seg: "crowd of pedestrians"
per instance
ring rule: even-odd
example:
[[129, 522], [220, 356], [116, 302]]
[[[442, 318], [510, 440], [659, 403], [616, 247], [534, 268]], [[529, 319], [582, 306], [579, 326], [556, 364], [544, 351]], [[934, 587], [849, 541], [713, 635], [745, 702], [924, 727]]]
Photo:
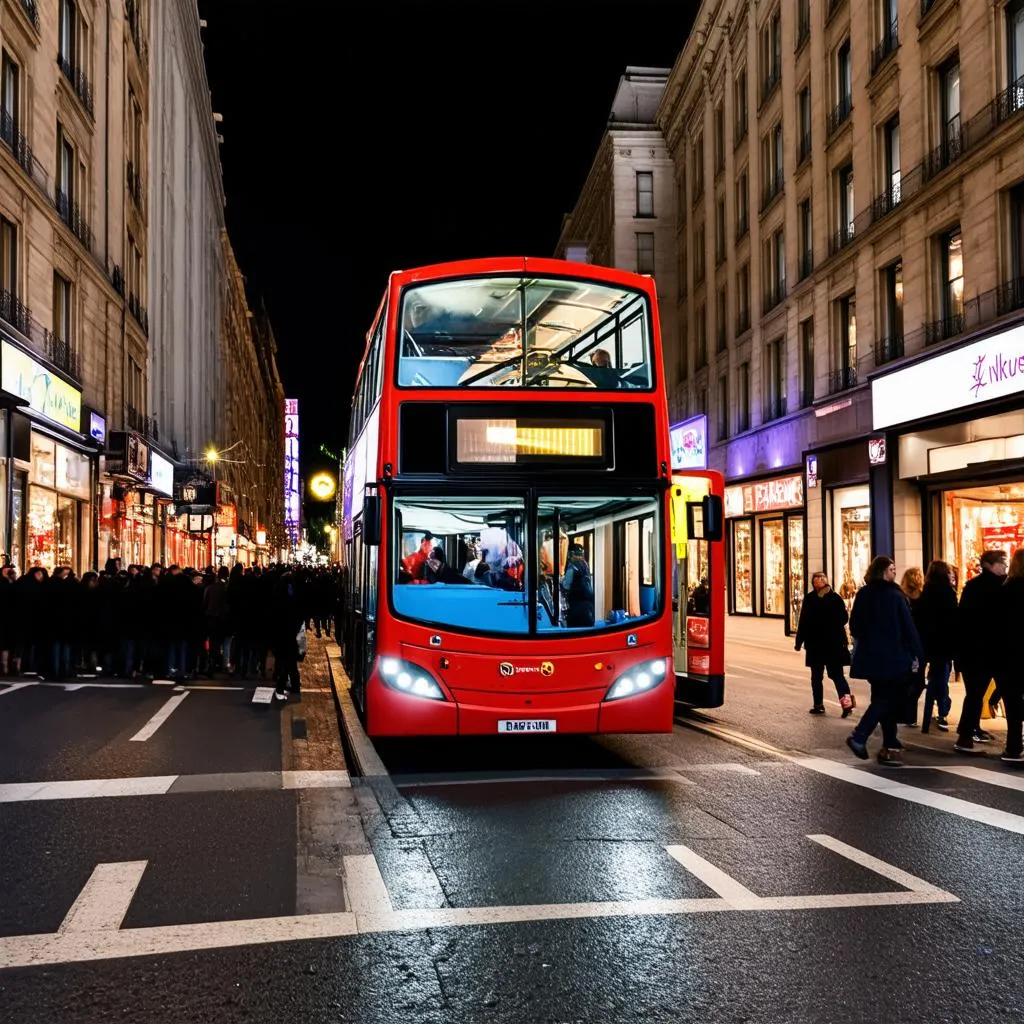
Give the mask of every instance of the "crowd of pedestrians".
[[221, 674], [242, 679], [274, 677], [278, 699], [299, 688], [299, 634], [307, 627], [329, 635], [341, 595], [340, 570], [276, 564], [265, 567], [209, 567], [202, 571], [173, 564], [121, 567], [119, 559], [110, 559], [102, 572], [86, 572], [80, 578], [66, 566], [50, 572], [36, 565], [19, 577], [13, 565], [0, 569], [0, 676], [24, 675], [58, 681], [82, 676], [187, 681]]
[[948, 684], [953, 673], [962, 678], [965, 692], [953, 748], [964, 754], [978, 754], [993, 737], [980, 726], [986, 693], [993, 711], [1002, 703], [1008, 729], [1002, 762], [1024, 765], [1024, 630], [1024, 548], [1009, 557], [1005, 550], [986, 550], [980, 558], [980, 571], [966, 583], [958, 601], [956, 573], [944, 560], [931, 561], [926, 572], [910, 567], [897, 584], [897, 570], [892, 558], [878, 556], [872, 562], [848, 614], [844, 600], [832, 591], [825, 573], [814, 574], [812, 588], [803, 603], [794, 646], [806, 650], [806, 663], [811, 670], [813, 714], [824, 714], [823, 679], [827, 672], [836, 689], [844, 719], [856, 706], [844, 673], [849, 664], [851, 677], [868, 680], [872, 701], [846, 742], [857, 758], [868, 759], [867, 741], [879, 726], [883, 743], [877, 755], [879, 763], [893, 768], [903, 764], [897, 726], [918, 727], [917, 716], [924, 695], [920, 727], [925, 734], [933, 727], [948, 732], [952, 703]]

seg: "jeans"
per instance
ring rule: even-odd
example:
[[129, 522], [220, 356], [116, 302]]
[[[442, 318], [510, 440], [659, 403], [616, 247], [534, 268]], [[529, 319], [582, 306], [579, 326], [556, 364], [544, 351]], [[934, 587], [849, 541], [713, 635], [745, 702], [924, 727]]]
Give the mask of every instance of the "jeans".
[[897, 736], [897, 718], [902, 708], [905, 695], [905, 678], [890, 679], [869, 679], [871, 694], [870, 704], [853, 732], [854, 739], [860, 743], [865, 743], [880, 723], [882, 728], [883, 746], [890, 749], [899, 747]]
[[73, 674], [72, 652], [71, 645], [57, 641], [53, 643], [51, 654], [51, 670], [55, 679], [62, 679]]
[[189, 646], [186, 639], [176, 638], [168, 641], [167, 656], [168, 673], [172, 675], [179, 674], [186, 677], [189, 673]]
[[821, 706], [823, 702], [823, 679], [826, 672], [836, 688], [837, 696], [841, 697], [850, 693], [850, 688], [844, 674], [843, 666], [839, 664], [824, 665], [820, 664], [812, 664], [811, 669], [812, 701], [815, 707]]
[[119, 646], [119, 668], [124, 678], [131, 678], [136, 668], [135, 657], [135, 643], [133, 638], [129, 637], [123, 637]]
[[929, 726], [932, 716], [933, 706], [937, 708], [939, 717], [945, 719], [951, 710], [951, 699], [949, 693], [949, 679], [951, 672], [951, 663], [947, 661], [933, 661], [928, 664], [927, 675], [927, 685], [922, 725]]

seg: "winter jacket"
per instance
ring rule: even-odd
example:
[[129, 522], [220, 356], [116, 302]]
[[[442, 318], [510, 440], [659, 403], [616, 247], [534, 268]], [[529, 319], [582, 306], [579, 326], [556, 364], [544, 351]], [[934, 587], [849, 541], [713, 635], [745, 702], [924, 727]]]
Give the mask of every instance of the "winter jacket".
[[894, 582], [882, 579], [871, 581], [857, 591], [850, 619], [850, 627], [854, 640], [850, 676], [863, 679], [899, 679], [910, 673], [913, 659], [923, 660], [924, 654], [920, 640], [912, 619], [909, 603], [902, 591]]
[[917, 603], [917, 613], [915, 617], [925, 654], [925, 661], [932, 664], [948, 664], [953, 662], [957, 624], [957, 601], [956, 594], [951, 584], [940, 584], [928, 582], [925, 586]]
[[817, 665], [846, 665], [850, 663], [850, 657], [845, 626], [849, 618], [844, 600], [830, 588], [823, 596], [813, 590], [807, 594], [803, 601], [795, 641], [795, 649], [799, 651], [803, 647], [805, 651], [805, 664], [809, 667]]
[[955, 660], [958, 671], [994, 674], [1000, 658], [1000, 648], [1005, 638], [1000, 635], [993, 636], [992, 627], [997, 618], [997, 606], [1004, 579], [992, 572], [982, 569], [980, 574], [967, 582], [961, 595], [956, 622], [956, 639]]

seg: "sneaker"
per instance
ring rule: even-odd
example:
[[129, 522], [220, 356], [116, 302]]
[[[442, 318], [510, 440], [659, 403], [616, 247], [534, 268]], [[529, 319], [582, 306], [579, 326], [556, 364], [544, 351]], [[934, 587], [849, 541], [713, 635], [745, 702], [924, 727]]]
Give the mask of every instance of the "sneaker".
[[282, 691], [275, 691], [274, 695], [276, 700], [281, 701], [287, 701], [287, 693]]
[[935, 720], [936, 727], [940, 730], [943, 731], [949, 731], [949, 725], [947, 719], [944, 717], [940, 717]]
[[823, 705], [814, 705], [809, 711], [810, 714], [817, 715], [823, 715], [827, 712]]
[[964, 741], [959, 739], [954, 745], [954, 750], [961, 753], [972, 754], [980, 754], [984, 752], [975, 746], [972, 740]]
[[898, 750], [891, 748], [882, 748], [877, 755], [877, 759], [880, 764], [887, 767], [902, 767], [904, 763], [899, 755]]
[[978, 728], [974, 730], [973, 736], [974, 741], [984, 743], [989, 742], [993, 739], [992, 735], [984, 730]]
[[850, 698], [851, 704], [851, 708], [855, 709], [857, 706], [855, 695], [851, 691]]
[[841, 717], [846, 718], [850, 715], [853, 709], [853, 704], [851, 695], [847, 694], [840, 697], [840, 703], [842, 710]]
[[1019, 764], [1024, 763], [1024, 754], [1012, 755], [1005, 751], [1000, 755], [1000, 760], [1005, 763], [1010, 763]]
[[900, 727], [909, 728], [917, 728], [918, 724], [916, 720], [913, 721], [898, 723]]
[[868, 760], [868, 754], [866, 744], [861, 742], [852, 735], [845, 739], [846, 744], [859, 759]]

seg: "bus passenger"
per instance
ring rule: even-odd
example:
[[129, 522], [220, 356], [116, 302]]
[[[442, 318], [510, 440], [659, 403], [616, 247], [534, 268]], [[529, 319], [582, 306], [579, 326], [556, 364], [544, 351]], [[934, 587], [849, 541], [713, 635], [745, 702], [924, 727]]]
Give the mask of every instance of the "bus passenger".
[[424, 565], [424, 578], [427, 583], [452, 583], [461, 584], [466, 582], [463, 576], [447, 565], [444, 550], [440, 547], [434, 547]]
[[611, 363], [609, 353], [604, 348], [597, 348], [591, 352], [591, 362], [593, 366], [611, 368]]
[[402, 559], [402, 566], [409, 574], [413, 581], [422, 580], [424, 576], [424, 570], [425, 564], [431, 553], [434, 537], [429, 531], [424, 533], [418, 549]]
[[561, 581], [561, 588], [567, 604], [566, 615], [566, 624], [569, 628], [593, 626], [595, 621], [595, 607], [594, 590], [591, 572], [585, 558], [585, 552], [582, 544], [572, 544], [569, 549], [569, 565]]

